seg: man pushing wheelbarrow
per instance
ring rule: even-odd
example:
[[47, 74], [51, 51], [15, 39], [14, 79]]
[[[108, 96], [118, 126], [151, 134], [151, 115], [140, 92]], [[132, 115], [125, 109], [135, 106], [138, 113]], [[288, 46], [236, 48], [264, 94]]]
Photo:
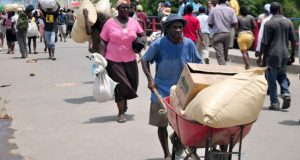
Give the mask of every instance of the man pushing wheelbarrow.
[[[182, 36], [182, 30], [186, 23], [182, 16], [174, 14], [169, 15], [164, 24], [165, 36], [158, 39], [152, 43], [150, 47], [146, 52], [142, 60], [142, 64], [143, 70], [148, 80], [148, 87], [151, 91], [156, 88], [161, 96], [165, 97], [170, 95], [170, 89], [172, 85], [176, 85], [178, 81], [185, 64], [190, 62], [197, 63], [203, 63], [194, 44], [194, 42], [189, 39]], [[151, 98], [150, 111], [149, 124], [158, 127], [158, 135], [164, 154], [165, 160], [171, 160], [171, 156], [168, 145], [168, 134], [167, 130], [168, 122], [166, 115], [159, 114], [159, 110], [163, 108], [159, 103], [155, 95], [152, 92]], [[155, 61], [156, 67], [155, 78], [152, 77], [150, 70], [150, 62], [152, 65]]]

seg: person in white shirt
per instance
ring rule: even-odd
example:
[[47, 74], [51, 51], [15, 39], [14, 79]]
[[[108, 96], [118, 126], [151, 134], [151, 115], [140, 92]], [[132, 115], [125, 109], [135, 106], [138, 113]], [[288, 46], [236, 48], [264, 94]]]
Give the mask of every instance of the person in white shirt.
[[209, 49], [208, 51], [209, 45], [209, 39], [210, 29], [207, 21], [208, 17], [205, 13], [206, 12], [206, 8], [204, 6], [200, 6], [199, 9], [199, 15], [197, 17], [200, 23], [200, 27], [202, 32], [203, 37], [204, 45], [201, 45], [200, 40], [198, 43], [198, 47], [197, 45], [198, 51], [203, 59], [204, 59], [205, 64], [209, 64]]
[[[260, 53], [261, 47], [261, 42], [263, 37], [264, 27], [265, 23], [269, 21], [272, 17], [272, 14], [270, 14], [270, 4], [266, 4], [264, 7], [266, 18], [265, 16], [263, 20], [262, 20], [259, 32], [257, 39], [256, 51], [255, 55], [257, 58]], [[261, 62], [259, 61], [256, 63], [259, 65], [261, 65]]]

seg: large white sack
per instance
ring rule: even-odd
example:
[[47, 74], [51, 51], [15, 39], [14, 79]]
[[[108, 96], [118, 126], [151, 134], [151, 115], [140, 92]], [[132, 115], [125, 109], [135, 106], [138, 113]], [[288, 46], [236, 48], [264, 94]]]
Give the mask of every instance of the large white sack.
[[93, 53], [92, 57], [94, 60], [95, 65], [96, 63], [96, 68], [94, 72], [96, 75], [96, 76], [93, 87], [93, 95], [96, 101], [100, 103], [103, 102], [109, 101], [114, 99], [114, 90], [117, 84], [117, 83], [112, 80], [108, 75], [106, 71], [107, 62], [105, 58], [101, 55], [98, 53]]
[[87, 41], [88, 41], [89, 37], [86, 33], [86, 32], [85, 28], [82, 28], [78, 25], [77, 20], [76, 20], [74, 24], [71, 32], [71, 36], [74, 41], [78, 43], [83, 43]]
[[95, 6], [97, 13], [101, 13], [108, 16], [111, 16], [111, 5], [109, 1], [110, 0], [100, 0]]
[[45, 11], [49, 8], [53, 9], [51, 10], [53, 11], [57, 11], [58, 7], [56, 0], [41, 0], [39, 1], [41, 5], [43, 10]]
[[268, 86], [265, 77], [265, 68], [256, 68], [249, 70], [245, 71], [234, 76], [221, 82], [214, 84], [204, 89], [200, 92], [197, 95], [188, 105], [183, 114], [187, 119], [194, 120], [202, 124], [215, 128], [224, 128], [236, 126], [250, 123], [256, 120], [258, 117], [264, 102], [266, 95]]
[[90, 1], [91, 0], [80, 0], [80, 7], [77, 14], [78, 25], [82, 28], [85, 28], [85, 22], [83, 13], [83, 9], [85, 9], [85, 7], [88, 11], [88, 20], [91, 26], [95, 24], [97, 19], [97, 14], [96, 10], [94, 6]]

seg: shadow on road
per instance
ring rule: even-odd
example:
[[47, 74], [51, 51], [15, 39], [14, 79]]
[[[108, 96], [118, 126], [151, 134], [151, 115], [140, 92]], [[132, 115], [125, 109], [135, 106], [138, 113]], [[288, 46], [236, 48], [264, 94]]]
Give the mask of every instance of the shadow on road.
[[[275, 110], [271, 110], [267, 107], [263, 107], [262, 110], [268, 111], [272, 111], [276, 112]], [[286, 112], [286, 113], [290, 111], [286, 110], [281, 109], [278, 111], [277, 112]]]
[[10, 128], [11, 122], [11, 120], [6, 120], [0, 119], [0, 159], [3, 160], [23, 160], [23, 158], [19, 155], [15, 154], [11, 154], [10, 151], [16, 149], [18, 149], [17, 148], [16, 144], [12, 144], [7, 141], [10, 139], [14, 137], [12, 136], [15, 130], [14, 130]]
[[83, 84], [93, 84], [95, 82], [93, 81], [89, 81], [87, 82], [83, 82]]
[[[91, 118], [88, 122], [84, 122], [84, 124], [93, 123], [102, 123], [113, 122], [117, 122], [117, 115], [110, 115], [112, 116], [107, 116], [99, 117]], [[126, 120], [129, 121], [133, 121], [134, 119], [134, 115], [129, 114], [125, 114]]]
[[278, 122], [278, 123], [283, 125], [292, 126], [300, 126], [299, 121], [293, 120], [284, 120], [286, 121]]
[[91, 102], [95, 102], [95, 100], [93, 96], [85, 96], [87, 97], [75, 98], [64, 99], [65, 102], [73, 104], [81, 104]]

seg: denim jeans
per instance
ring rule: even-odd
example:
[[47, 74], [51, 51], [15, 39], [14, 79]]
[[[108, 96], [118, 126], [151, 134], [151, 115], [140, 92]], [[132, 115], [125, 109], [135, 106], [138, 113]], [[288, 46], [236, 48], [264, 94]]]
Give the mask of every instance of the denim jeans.
[[54, 32], [46, 31], [45, 32], [45, 40], [48, 48], [52, 49], [55, 48], [55, 32], [53, 31]]
[[280, 92], [283, 97], [288, 96], [290, 96], [289, 87], [289, 81], [287, 77], [286, 70], [286, 66], [282, 66], [284, 67], [274, 68], [268, 68], [266, 74], [266, 76], [268, 83], [270, 97], [271, 105], [274, 104], [279, 104], [278, 96], [277, 91], [277, 83], [275, 82], [278, 82], [280, 87], [281, 92]]

